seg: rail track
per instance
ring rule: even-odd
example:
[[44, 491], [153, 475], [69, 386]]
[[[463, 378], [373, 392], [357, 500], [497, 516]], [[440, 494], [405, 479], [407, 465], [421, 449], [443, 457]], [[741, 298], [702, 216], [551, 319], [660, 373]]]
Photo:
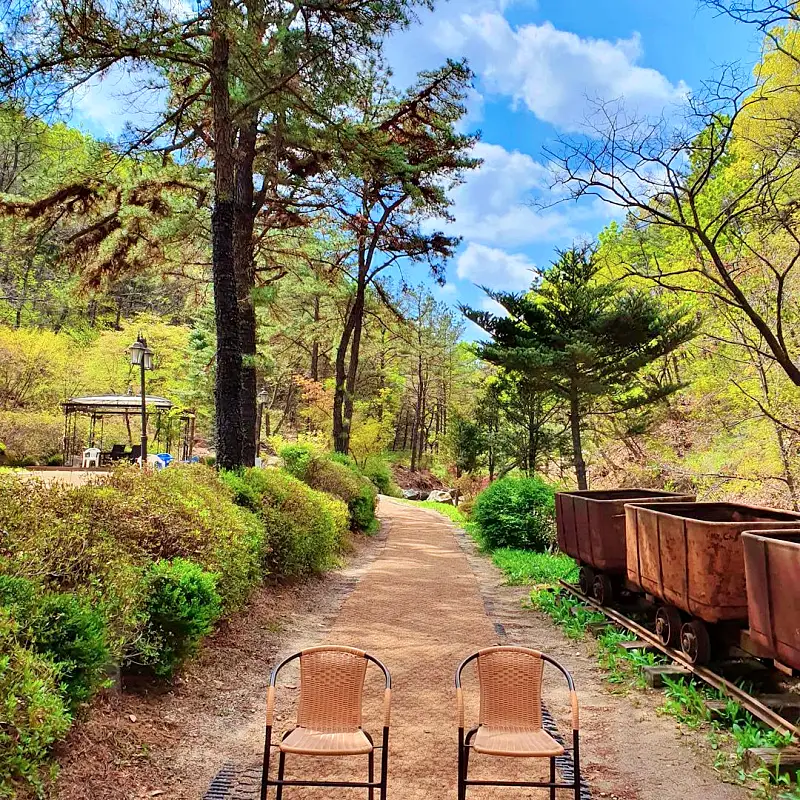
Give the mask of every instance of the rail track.
[[779, 733], [792, 735], [800, 742], [800, 728], [726, 678], [706, 667], [693, 664], [682, 652], [665, 646], [653, 632], [616, 610], [602, 605], [592, 598], [586, 595], [577, 587], [564, 581], [559, 581], [560, 586], [584, 603], [602, 613], [614, 623], [632, 632], [643, 641], [695, 675], [703, 681], [737, 702], [759, 720]]

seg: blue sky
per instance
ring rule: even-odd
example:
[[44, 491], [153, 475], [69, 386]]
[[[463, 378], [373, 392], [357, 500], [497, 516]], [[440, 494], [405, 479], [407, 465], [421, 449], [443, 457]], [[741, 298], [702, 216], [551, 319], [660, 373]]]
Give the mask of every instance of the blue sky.
[[[422, 16], [422, 24], [395, 38], [388, 50], [399, 83], [408, 83], [416, 70], [433, 67], [445, 58], [467, 57], [476, 75], [476, 94], [470, 101], [469, 127], [481, 129], [483, 138], [475, 151], [485, 162], [455, 193], [455, 223], [449, 230], [464, 237], [461, 252], [448, 269], [448, 286], [437, 292], [441, 299], [491, 309], [493, 304], [474, 284], [509, 290], [524, 290], [530, 282], [532, 268], [548, 266], [557, 247], [568, 246], [574, 239], [594, 238], [611, 219], [612, 210], [603, 204], [561, 205], [544, 210], [531, 206], [532, 196], [546, 197], [548, 181], [542, 149], [559, 134], [576, 130], [593, 101], [620, 100], [647, 113], [656, 113], [680, 103], [686, 92], [696, 89], [722, 65], [738, 61], [749, 68], [759, 56], [759, 43], [752, 29], [715, 15], [691, 0], [453, 0]], [[473, 325], [467, 331], [468, 339], [481, 334]]]
[[[475, 285], [480, 283], [495, 289], [522, 290], [531, 282], [531, 270], [549, 265], [555, 248], [596, 236], [610, 220], [612, 211], [601, 203], [534, 208], [531, 197], [547, 195], [548, 176], [541, 149], [558, 134], [576, 130], [591, 104], [599, 100], [621, 100], [647, 114], [668, 110], [725, 64], [739, 62], [749, 67], [758, 57], [759, 43], [752, 29], [700, 8], [695, 0], [452, 0], [438, 3], [435, 11], [421, 14], [420, 23], [389, 41], [387, 54], [399, 86], [411, 85], [418, 71], [436, 67], [447, 58], [467, 58], [476, 75], [475, 91], [470, 98], [466, 128], [483, 132], [475, 154], [485, 162], [454, 194], [456, 221], [445, 229], [464, 238], [458, 255], [449, 266], [447, 286], [434, 292], [444, 301], [491, 308], [491, 303]], [[73, 121], [96, 135], [115, 136], [130, 113], [130, 97], [120, 96], [129, 85], [127, 77], [110, 77], [77, 99]], [[406, 270], [405, 278], [414, 284], [425, 277]], [[134, 114], [140, 123], [146, 108], [140, 105]], [[467, 334], [470, 339], [478, 333], [470, 327]]]

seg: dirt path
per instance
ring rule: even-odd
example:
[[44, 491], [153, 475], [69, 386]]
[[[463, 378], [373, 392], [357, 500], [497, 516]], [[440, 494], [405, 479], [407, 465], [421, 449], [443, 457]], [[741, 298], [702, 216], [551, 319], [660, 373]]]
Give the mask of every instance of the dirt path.
[[[610, 694], [586, 646], [568, 641], [549, 620], [521, 608], [522, 589], [504, 586], [497, 571], [487, 559], [475, 553], [471, 540], [439, 514], [382, 499], [380, 513], [389, 533], [386, 545], [345, 602], [330, 631], [317, 640], [363, 647], [383, 659], [392, 671], [395, 684], [390, 769], [390, 796], [399, 800], [454, 800], [456, 763], [453, 671], [463, 655], [495, 643], [516, 643], [536, 647], [554, 655], [574, 673], [582, 703], [584, 771], [594, 797], [609, 797], [624, 800], [738, 800], [747, 796], [742, 789], [721, 783], [708, 764], [707, 754], [696, 752], [681, 736], [673, 721], [655, 714], [656, 699], [643, 696], [618, 697]], [[310, 774], [336, 779], [362, 777], [365, 768], [362, 760], [307, 760], [287, 760], [287, 778]], [[545, 777], [543, 765], [508, 759], [477, 759], [474, 777], [502, 774], [505, 779]], [[545, 699], [562, 732], [569, 733], [568, 699], [556, 673], [546, 674]], [[259, 741], [254, 741], [251, 768], [231, 780], [233, 790], [221, 786], [208, 797], [255, 797]], [[291, 727], [297, 690], [297, 673], [287, 673], [279, 690], [278, 727]], [[470, 790], [472, 799], [542, 797], [542, 790], [476, 788]], [[364, 728], [379, 731], [379, 703], [368, 705]], [[333, 798], [332, 791], [286, 790], [285, 797]], [[365, 793], [339, 789], [334, 796], [343, 800], [360, 797]], [[368, 696], [380, 697], [380, 685], [368, 682]]]

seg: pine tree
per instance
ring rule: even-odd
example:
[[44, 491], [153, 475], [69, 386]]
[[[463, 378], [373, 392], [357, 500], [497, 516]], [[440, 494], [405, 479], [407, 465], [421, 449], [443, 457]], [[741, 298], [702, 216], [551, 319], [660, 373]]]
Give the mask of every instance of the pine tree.
[[512, 373], [519, 373], [543, 392], [551, 392], [568, 403], [574, 465], [579, 489], [587, 489], [586, 466], [583, 454], [582, 427], [601, 401], [605, 413], [620, 413], [652, 404], [676, 391], [682, 384], [653, 385], [642, 379], [643, 369], [692, 339], [698, 331], [698, 322], [684, 306], [668, 308], [656, 297], [643, 291], [629, 290], [620, 281], [603, 281], [599, 275], [601, 268], [591, 247], [575, 247], [558, 253], [559, 258], [527, 295], [484, 290], [507, 311], [506, 317], [462, 307], [463, 313], [491, 336], [491, 340], [478, 345], [479, 357]]

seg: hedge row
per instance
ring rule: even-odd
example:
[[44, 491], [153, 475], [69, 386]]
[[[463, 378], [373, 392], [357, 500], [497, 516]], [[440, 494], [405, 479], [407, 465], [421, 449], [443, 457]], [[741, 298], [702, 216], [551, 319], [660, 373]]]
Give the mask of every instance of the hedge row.
[[265, 575], [297, 576], [325, 570], [333, 566], [349, 535], [350, 517], [346, 504], [278, 470], [249, 470], [237, 475], [219, 475], [205, 466], [192, 466], [142, 474], [138, 469], [122, 468], [101, 484], [75, 488], [40, 483], [6, 470], [0, 476], [0, 798], [42, 794], [47, 755], [53, 743], [64, 736], [80, 706], [105, 684], [111, 667], [159, 678], [170, 678], [221, 617], [240, 607]]
[[320, 452], [311, 445], [297, 444], [281, 448], [280, 455], [288, 472], [314, 489], [325, 492], [339, 498], [346, 503], [349, 511], [351, 528], [356, 531], [373, 532], [377, 525], [375, 510], [377, 499], [377, 487], [371, 480], [362, 474], [353, 460], [348, 456]]

